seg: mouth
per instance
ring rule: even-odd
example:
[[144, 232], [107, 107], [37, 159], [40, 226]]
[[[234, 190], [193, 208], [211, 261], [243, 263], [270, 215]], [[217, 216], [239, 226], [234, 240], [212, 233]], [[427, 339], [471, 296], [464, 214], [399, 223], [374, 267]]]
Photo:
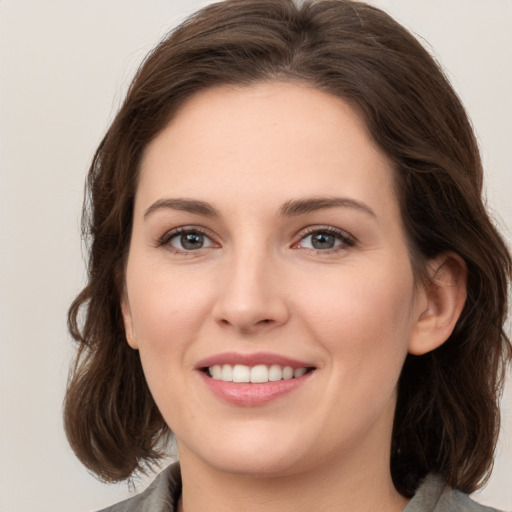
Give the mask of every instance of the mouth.
[[297, 379], [314, 370], [314, 368], [304, 366], [294, 367], [287, 365], [272, 364], [272, 365], [259, 364], [251, 366], [243, 364], [216, 364], [202, 368], [201, 369], [205, 374], [215, 380], [226, 382], [259, 384], [264, 383], [285, 380]]
[[295, 360], [280, 355], [265, 353], [253, 354], [225, 353], [202, 360], [196, 367], [203, 381], [213, 394], [224, 401], [236, 406], [250, 407], [264, 405], [281, 397], [303, 386], [316, 372], [317, 368], [308, 362]]

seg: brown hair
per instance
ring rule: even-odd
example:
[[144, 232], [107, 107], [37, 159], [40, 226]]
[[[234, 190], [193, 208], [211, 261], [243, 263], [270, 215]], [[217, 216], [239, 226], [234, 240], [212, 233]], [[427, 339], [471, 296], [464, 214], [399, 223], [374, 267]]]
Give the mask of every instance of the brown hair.
[[65, 427], [71, 445], [82, 462], [102, 479], [112, 481], [124, 479], [159, 458], [170, 433], [149, 392], [138, 354], [127, 345], [122, 321], [119, 292], [130, 239], [133, 205], [140, 159], [145, 147], [164, 127], [187, 98], [201, 90], [223, 84], [249, 85], [261, 81], [277, 80], [300, 81], [347, 100], [359, 110], [376, 142], [394, 163], [402, 213], [416, 275], [421, 275], [428, 259], [448, 250], [461, 255], [468, 268], [467, 302], [454, 331], [444, 345], [425, 356], [408, 356], [400, 380], [392, 443], [391, 471], [397, 489], [406, 496], [412, 495], [421, 478], [430, 471], [440, 473], [450, 485], [470, 493], [489, 475], [499, 428], [498, 402], [507, 360], [511, 358], [511, 346], [503, 331], [512, 263], [504, 243], [487, 216], [482, 200], [482, 168], [476, 141], [463, 106], [436, 63], [410, 33], [379, 9], [350, 0], [318, 0], [297, 4], [290, 0], [230, 0], [205, 7], [176, 29], [149, 54], [135, 76], [124, 103], [95, 154], [89, 173], [83, 223], [85, 236], [90, 240], [89, 281], [69, 310], [69, 330], [79, 346], [65, 401]]

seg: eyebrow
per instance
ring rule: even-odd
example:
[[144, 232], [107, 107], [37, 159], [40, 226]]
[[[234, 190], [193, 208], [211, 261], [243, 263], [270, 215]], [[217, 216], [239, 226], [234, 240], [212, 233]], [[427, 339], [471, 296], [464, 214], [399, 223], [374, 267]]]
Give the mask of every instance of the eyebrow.
[[364, 203], [351, 198], [341, 197], [314, 197], [295, 200], [291, 200], [285, 203], [280, 209], [279, 214], [282, 216], [296, 216], [313, 212], [318, 210], [338, 207], [351, 208], [365, 213], [375, 218], [378, 218], [376, 214], [369, 206]]
[[168, 209], [184, 211], [210, 217], [219, 217], [218, 213], [212, 206], [205, 202], [197, 200], [183, 199], [173, 199], [170, 198], [166, 199], [160, 199], [147, 208], [144, 214], [144, 218], [146, 218], [151, 214], [160, 209]]
[[[351, 198], [341, 197], [313, 197], [287, 201], [279, 210], [279, 215], [285, 217], [297, 216], [313, 212], [318, 210], [338, 207], [351, 208], [365, 213], [377, 219], [375, 212], [369, 206], [364, 203]], [[146, 209], [143, 217], [146, 218], [157, 210], [164, 209], [168, 209], [184, 211], [209, 217], [221, 217], [215, 208], [206, 202], [197, 200], [177, 198], [167, 198], [158, 200]]]

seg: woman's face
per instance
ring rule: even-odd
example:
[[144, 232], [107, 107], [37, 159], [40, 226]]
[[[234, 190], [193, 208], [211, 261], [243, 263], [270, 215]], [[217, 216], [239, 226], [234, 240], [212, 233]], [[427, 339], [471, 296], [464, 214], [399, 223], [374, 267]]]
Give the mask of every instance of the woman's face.
[[421, 291], [415, 287], [389, 161], [371, 140], [359, 115], [345, 101], [314, 89], [289, 83], [268, 83], [243, 88], [218, 87], [192, 97], [145, 151], [135, 203], [133, 230], [127, 266], [123, 312], [129, 345], [139, 350], [146, 378], [158, 407], [177, 438], [180, 458], [216, 469], [256, 475], [288, 474], [330, 462], [354, 465], [359, 461], [389, 464], [389, 450], [397, 382], [425, 302]]

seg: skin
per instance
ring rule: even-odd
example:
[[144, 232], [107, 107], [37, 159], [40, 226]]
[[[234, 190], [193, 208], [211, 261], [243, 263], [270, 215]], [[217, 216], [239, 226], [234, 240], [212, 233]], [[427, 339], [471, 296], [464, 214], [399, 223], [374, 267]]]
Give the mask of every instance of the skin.
[[[292, 83], [267, 83], [237, 88], [219, 87], [202, 92], [188, 100], [171, 122], [145, 150], [135, 204], [133, 228], [122, 307], [128, 342], [140, 355], [147, 381], [157, 404], [176, 437], [183, 476], [182, 511], [225, 510], [366, 510], [399, 511], [408, 503], [393, 487], [389, 469], [390, 443], [398, 377], [407, 352], [422, 354], [439, 346], [448, 337], [465, 302], [465, 269], [457, 255], [444, 255], [429, 264], [436, 285], [420, 285], [415, 282], [393, 182], [393, 166], [372, 141], [360, 116], [345, 101], [309, 87]], [[237, 407], [214, 396], [197, 370], [199, 360], [225, 352], [243, 353], [268, 352], [307, 362], [316, 369], [301, 387], [262, 406]], [[344, 198], [345, 204], [288, 215], [282, 208], [292, 200]], [[177, 227], [204, 231], [203, 247], [187, 251], [173, 232]], [[333, 249], [315, 249], [308, 229], [324, 232], [326, 228], [338, 230]], [[217, 214], [183, 210], [183, 203], [162, 203], [170, 198], [206, 202]]]

